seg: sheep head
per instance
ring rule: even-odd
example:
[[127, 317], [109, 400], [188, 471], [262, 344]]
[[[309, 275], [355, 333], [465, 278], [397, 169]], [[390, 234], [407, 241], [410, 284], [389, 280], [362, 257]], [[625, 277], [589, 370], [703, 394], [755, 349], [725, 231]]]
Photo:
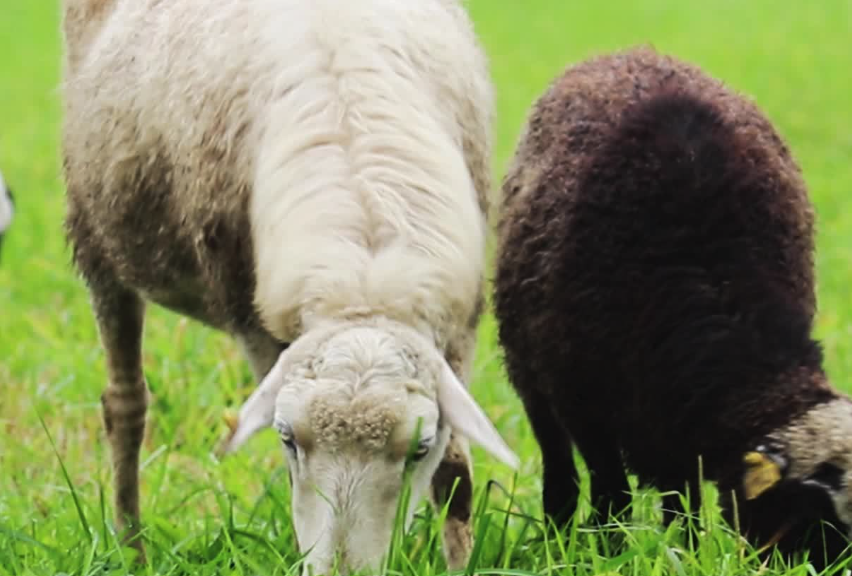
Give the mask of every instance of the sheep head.
[[226, 450], [234, 450], [261, 428], [273, 426], [279, 433], [289, 465], [294, 523], [300, 550], [307, 552], [305, 568], [319, 574], [334, 568], [344, 571], [376, 567], [389, 547], [405, 475], [410, 485], [410, 502], [403, 521], [407, 527], [442, 458], [452, 429], [476, 442], [513, 467], [518, 461], [436, 348], [409, 328], [392, 322], [342, 322], [309, 331], [287, 349], [242, 408]]
[[783, 428], [768, 436], [743, 457], [744, 469], [741, 492], [744, 501], [740, 505], [746, 528], [764, 548], [776, 544], [784, 551], [800, 550], [809, 551], [809, 558], [818, 565], [836, 560], [844, 551], [848, 554], [848, 538], [852, 537], [852, 402], [845, 398], [839, 398], [816, 406]]

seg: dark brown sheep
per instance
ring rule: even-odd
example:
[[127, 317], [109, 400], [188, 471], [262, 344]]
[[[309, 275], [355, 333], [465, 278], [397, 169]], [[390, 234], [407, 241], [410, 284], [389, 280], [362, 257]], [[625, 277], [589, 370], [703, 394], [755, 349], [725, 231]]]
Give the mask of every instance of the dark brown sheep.
[[[565, 71], [534, 106], [505, 182], [495, 286], [495, 307], [508, 374], [523, 402], [543, 454], [544, 511], [559, 522], [567, 520], [578, 504], [577, 475], [570, 448], [576, 446], [591, 472], [592, 499], [599, 512], [623, 510], [630, 502], [625, 465], [646, 485], [696, 495], [700, 456], [705, 478], [717, 482], [728, 521], [737, 508], [742, 529], [754, 544], [777, 542], [781, 550], [828, 550], [829, 560], [841, 553], [848, 540], [827, 527], [825, 539], [816, 536], [821, 518], [847, 534], [852, 523], [852, 402], [831, 387], [823, 369], [820, 345], [811, 338], [815, 301], [813, 265], [813, 211], [798, 167], [775, 129], [754, 104], [692, 66], [644, 47], [591, 59]], [[672, 520], [673, 496], [664, 501], [666, 523]]]

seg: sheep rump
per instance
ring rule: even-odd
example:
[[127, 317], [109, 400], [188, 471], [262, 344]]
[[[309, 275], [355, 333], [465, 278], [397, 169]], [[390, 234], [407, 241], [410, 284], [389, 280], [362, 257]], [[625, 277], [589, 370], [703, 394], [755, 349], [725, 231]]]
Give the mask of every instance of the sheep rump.
[[[823, 371], [820, 345], [810, 337], [816, 305], [813, 271], [813, 212], [799, 169], [782, 139], [756, 106], [695, 67], [644, 47], [591, 59], [569, 69], [551, 85], [532, 110], [504, 183], [494, 303], [508, 374], [524, 404], [543, 454], [545, 512], [562, 522], [574, 511], [578, 494], [569, 476], [576, 473], [570, 452], [572, 442], [590, 466], [593, 500], [603, 513], [622, 510], [631, 502], [623, 464], [638, 475], [640, 482], [676, 492], [696, 485], [700, 455], [705, 479], [716, 481], [724, 495], [741, 490], [743, 454], [765, 437], [834, 401], [847, 402], [830, 387]], [[758, 540], [768, 538], [765, 525], [754, 527]]]

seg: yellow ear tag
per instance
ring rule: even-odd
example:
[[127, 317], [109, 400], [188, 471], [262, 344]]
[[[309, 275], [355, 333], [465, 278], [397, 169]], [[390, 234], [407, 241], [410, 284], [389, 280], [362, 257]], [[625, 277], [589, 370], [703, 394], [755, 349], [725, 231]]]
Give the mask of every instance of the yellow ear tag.
[[758, 497], [764, 492], [769, 489], [781, 480], [781, 471], [777, 463], [764, 454], [752, 451], [744, 455], [744, 462], [747, 467], [743, 481], [746, 500], [752, 500]]

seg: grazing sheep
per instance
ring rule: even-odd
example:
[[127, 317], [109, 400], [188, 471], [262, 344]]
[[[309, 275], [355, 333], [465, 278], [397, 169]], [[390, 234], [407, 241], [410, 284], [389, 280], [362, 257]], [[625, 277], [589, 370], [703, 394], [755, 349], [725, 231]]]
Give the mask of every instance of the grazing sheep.
[[289, 462], [297, 543], [316, 573], [330, 570], [337, 556], [342, 571], [376, 565], [389, 543], [408, 447], [416, 442], [409, 518], [428, 487], [437, 506], [445, 505], [458, 479], [444, 529], [444, 551], [451, 569], [465, 565], [470, 553], [471, 471], [467, 438], [477, 442], [512, 466], [517, 459], [466, 390], [481, 310], [493, 95], [487, 66], [465, 11], [453, 0], [185, 0], [64, 0], [65, 72], [64, 168], [68, 202], [66, 227], [75, 263], [88, 285], [106, 356], [109, 384], [102, 398], [105, 424], [113, 455], [118, 522], [139, 549], [138, 461], [148, 398], [141, 365], [144, 301], [151, 301], [234, 335], [241, 342], [260, 385], [243, 406], [225, 448], [233, 451], [261, 428], [277, 427]]
[[11, 224], [14, 214], [14, 198], [11, 190], [6, 184], [0, 172], [0, 247], [1, 249], [4, 235]]
[[[813, 260], [813, 212], [800, 171], [780, 137], [756, 106], [693, 66], [643, 47], [588, 60], [567, 70], [535, 104], [505, 181], [495, 285], [495, 309], [508, 373], [524, 404], [543, 455], [543, 509], [561, 523], [576, 509], [578, 490], [570, 446], [578, 448], [590, 470], [592, 498], [599, 512], [623, 510], [631, 502], [624, 466], [636, 472], [642, 483], [673, 491], [689, 487], [695, 504], [700, 455], [705, 478], [717, 482], [728, 521], [737, 507], [742, 528], [754, 543], [778, 542], [782, 550], [808, 549], [821, 555], [823, 541], [804, 537], [821, 517], [846, 532], [852, 523], [852, 402], [831, 387], [823, 370], [820, 345], [810, 338], [815, 307]], [[846, 538], [826, 536], [830, 558], [842, 551]], [[669, 509], [678, 497], [669, 497], [663, 504]]]

